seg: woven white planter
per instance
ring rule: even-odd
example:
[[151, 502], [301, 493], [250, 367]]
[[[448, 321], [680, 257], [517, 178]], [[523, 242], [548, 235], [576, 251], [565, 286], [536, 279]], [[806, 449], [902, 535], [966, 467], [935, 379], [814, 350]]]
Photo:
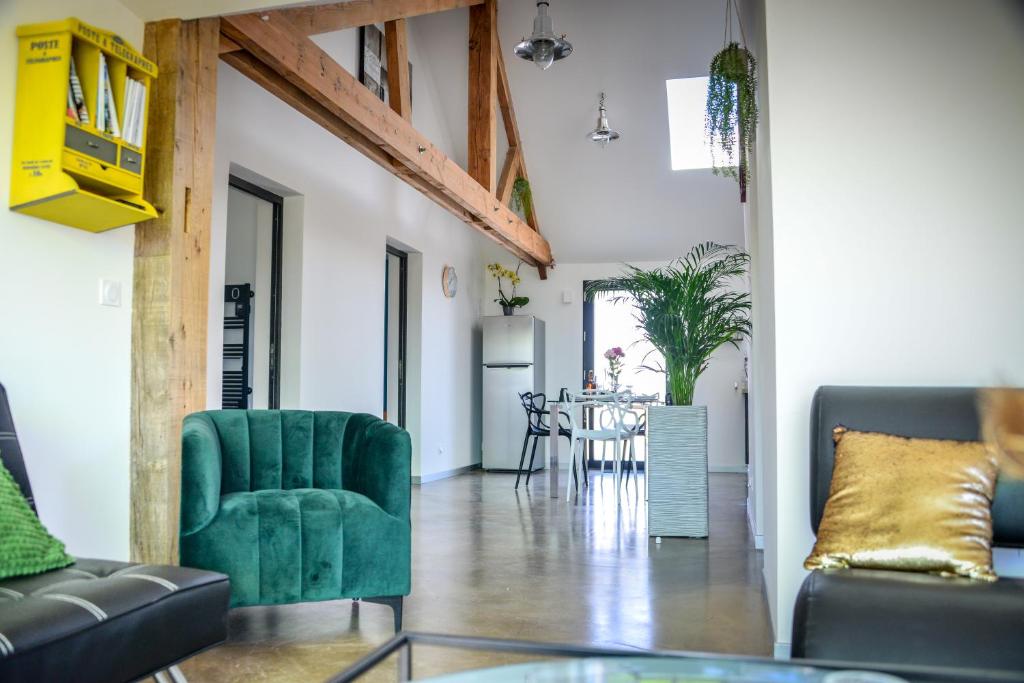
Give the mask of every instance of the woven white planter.
[[648, 453], [647, 466], [648, 510], [648, 530], [650, 536], [708, 537], [708, 466], [707, 443], [707, 406], [651, 406], [648, 410]]

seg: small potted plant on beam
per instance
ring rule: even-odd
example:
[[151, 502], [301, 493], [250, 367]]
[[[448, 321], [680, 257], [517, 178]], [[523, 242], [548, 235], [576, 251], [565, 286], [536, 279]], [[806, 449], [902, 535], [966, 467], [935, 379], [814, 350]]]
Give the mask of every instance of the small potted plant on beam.
[[[511, 316], [515, 314], [515, 309], [523, 307], [529, 303], [529, 297], [517, 296], [517, 288], [521, 281], [518, 272], [518, 266], [515, 272], [497, 263], [488, 264], [487, 269], [498, 284], [498, 297], [493, 301], [500, 304], [504, 315]], [[511, 289], [511, 295], [506, 295], [504, 283], [507, 279]]]
[[606, 296], [616, 303], [633, 303], [638, 330], [664, 358], [664, 367], [643, 367], [666, 374], [669, 394], [666, 406], [650, 406], [648, 414], [648, 531], [651, 536], [707, 537], [708, 533], [707, 406], [692, 406], [696, 384], [715, 351], [725, 344], [738, 345], [739, 339], [751, 333], [749, 293], [734, 286], [747, 272], [749, 256], [737, 248], [709, 242], [695, 246], [686, 256], [658, 269], [646, 270], [627, 265], [622, 276], [593, 281], [587, 284], [586, 297]]

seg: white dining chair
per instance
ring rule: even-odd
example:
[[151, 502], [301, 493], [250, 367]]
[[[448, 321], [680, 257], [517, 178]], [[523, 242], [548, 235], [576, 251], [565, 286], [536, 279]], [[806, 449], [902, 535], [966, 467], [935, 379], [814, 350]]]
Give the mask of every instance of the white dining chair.
[[628, 440], [628, 453], [623, 456], [623, 464], [630, 464], [626, 476], [626, 486], [628, 492], [629, 473], [633, 475], [635, 493], [639, 496], [639, 482], [635, 440], [637, 436], [646, 437], [647, 432], [646, 425], [646, 412], [645, 408], [632, 405], [623, 411], [623, 430], [631, 436]]
[[[616, 504], [620, 502], [621, 462], [627, 446], [631, 446], [635, 433], [627, 427], [625, 415], [633, 399], [629, 392], [605, 392], [599, 393], [590, 392], [582, 394], [569, 394], [568, 412], [570, 419], [571, 442], [570, 461], [574, 467], [577, 461], [582, 468], [586, 468], [586, 441], [601, 442], [603, 448], [607, 445], [613, 445], [613, 474]], [[594, 408], [597, 416], [597, 424], [583, 427], [581, 418], [583, 411]], [[573, 484], [570, 478], [567, 482], [566, 498], [571, 495]]]

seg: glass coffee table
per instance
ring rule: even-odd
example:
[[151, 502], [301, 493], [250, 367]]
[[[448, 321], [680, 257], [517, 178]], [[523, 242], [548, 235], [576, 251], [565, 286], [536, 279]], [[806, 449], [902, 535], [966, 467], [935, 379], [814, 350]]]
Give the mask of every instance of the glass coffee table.
[[408, 632], [403, 632], [343, 672], [330, 679], [330, 683], [348, 683], [359, 680], [393, 655], [398, 654], [398, 681], [413, 681], [413, 658], [415, 645], [533, 656], [543, 661], [463, 671], [419, 680], [435, 683], [468, 683], [482, 681], [489, 683], [907, 683], [983, 683], [1021, 680], [1019, 675], [1006, 672], [971, 670], [955, 670], [895, 665], [793, 660], [775, 660], [767, 658], [722, 656], [697, 653], [620, 649]]

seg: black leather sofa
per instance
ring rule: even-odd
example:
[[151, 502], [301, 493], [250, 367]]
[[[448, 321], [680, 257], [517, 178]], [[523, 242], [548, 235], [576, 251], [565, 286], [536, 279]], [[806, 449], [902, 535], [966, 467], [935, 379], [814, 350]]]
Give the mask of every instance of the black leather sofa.
[[[207, 648], [225, 641], [227, 633], [226, 619], [230, 589], [226, 575], [182, 567], [149, 565], [102, 560], [79, 559], [69, 567], [36, 575], [0, 580], [0, 682], [74, 681], [78, 683], [104, 683], [135, 680], [167, 671], [175, 681], [185, 680], [175, 664]], [[34, 509], [35, 505], [4, 388], [0, 384], [0, 456]]]
[[[795, 605], [792, 639], [792, 656], [802, 658], [1000, 670], [1024, 673], [1024, 580], [1004, 577], [992, 583], [901, 572], [866, 570], [813, 571], [804, 581]], [[811, 526], [816, 532], [829, 492], [834, 456], [832, 430], [839, 423], [851, 429], [929, 438], [972, 440], [980, 438], [975, 389], [968, 388], [826, 387], [819, 388], [814, 397], [811, 420]], [[995, 546], [1024, 547], [1024, 482], [1001, 478], [998, 483], [993, 508]]]

